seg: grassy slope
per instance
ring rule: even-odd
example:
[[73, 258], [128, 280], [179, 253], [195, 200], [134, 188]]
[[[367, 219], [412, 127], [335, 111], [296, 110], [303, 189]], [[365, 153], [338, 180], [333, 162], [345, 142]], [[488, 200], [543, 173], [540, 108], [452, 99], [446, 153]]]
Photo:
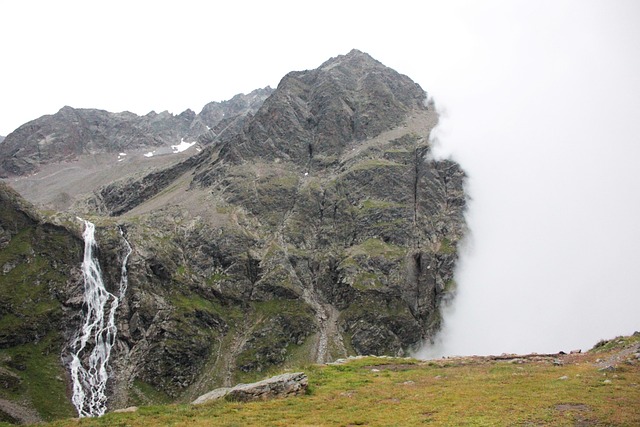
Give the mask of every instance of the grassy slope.
[[[606, 342], [587, 354], [560, 356], [563, 365], [555, 365], [553, 357], [539, 357], [502, 360], [476, 357], [448, 359], [426, 362], [402, 359], [368, 358], [354, 360], [344, 365], [310, 366], [305, 368], [310, 380], [310, 394], [301, 397], [253, 403], [217, 402], [200, 406], [174, 405], [140, 408], [136, 413], [108, 415], [99, 419], [68, 420], [56, 422], [53, 426], [221, 426], [359, 425], [425, 425], [480, 426], [510, 425], [533, 426], [586, 426], [601, 425], [640, 426], [640, 361], [635, 355], [640, 335]], [[616, 362], [615, 370], [603, 371], [598, 368]]]

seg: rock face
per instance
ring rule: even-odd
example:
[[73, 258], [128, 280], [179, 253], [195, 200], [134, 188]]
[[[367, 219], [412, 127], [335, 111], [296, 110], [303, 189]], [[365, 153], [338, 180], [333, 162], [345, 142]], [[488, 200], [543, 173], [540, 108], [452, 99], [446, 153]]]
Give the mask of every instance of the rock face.
[[227, 400], [245, 402], [255, 400], [266, 400], [276, 398], [280, 398], [305, 394], [308, 386], [308, 377], [302, 372], [290, 373], [280, 375], [254, 383], [237, 385], [231, 388], [222, 388], [216, 389], [199, 397], [192, 402], [192, 404], [201, 404], [216, 400], [223, 398]]
[[[177, 164], [106, 183], [77, 207], [96, 220], [100, 260], [106, 283], [118, 283], [123, 240], [113, 223], [120, 224], [134, 251], [129, 259], [129, 289], [117, 312], [118, 342], [112, 357], [109, 408], [121, 408], [169, 399], [191, 401], [208, 390], [254, 380], [270, 370], [312, 362], [323, 363], [355, 354], [406, 355], [431, 338], [440, 326], [440, 307], [456, 292], [453, 277], [458, 243], [464, 234], [464, 173], [457, 163], [432, 158], [429, 136], [439, 117], [419, 85], [358, 50], [326, 61], [316, 70], [288, 73], [259, 108], [250, 95], [229, 101], [223, 108], [255, 111], [230, 120], [226, 116], [200, 136], [203, 150]], [[222, 104], [208, 104], [192, 122], [220, 119]], [[268, 95], [263, 91], [256, 91], [255, 99]], [[9, 156], [8, 165], [18, 158]], [[22, 141], [30, 141], [28, 131]]]
[[84, 154], [113, 153], [142, 148], [152, 148], [179, 144], [182, 139], [192, 141], [197, 139], [202, 143], [207, 143], [228, 126], [241, 124], [245, 117], [256, 110], [271, 92], [270, 87], [254, 91], [248, 95], [238, 95], [226, 102], [207, 104], [199, 115], [189, 109], [176, 116], [166, 111], [159, 114], [153, 111], [142, 117], [129, 112], [115, 113], [93, 109], [77, 109], [67, 106], [52, 115], [47, 115], [23, 125], [7, 136], [5, 141], [0, 146], [0, 177], [29, 174], [37, 171], [42, 164], [72, 160]]
[[375, 136], [400, 124], [413, 109], [423, 109], [426, 95], [420, 87], [408, 78], [383, 65], [366, 54], [358, 51], [353, 51], [347, 55], [331, 59], [315, 70], [289, 73], [283, 78], [274, 94], [268, 98], [253, 120], [226, 146], [222, 154], [226, 160], [238, 162], [258, 158], [262, 160], [289, 160], [302, 167], [323, 166], [334, 157], [342, 154], [351, 141], [358, 140], [362, 141]]

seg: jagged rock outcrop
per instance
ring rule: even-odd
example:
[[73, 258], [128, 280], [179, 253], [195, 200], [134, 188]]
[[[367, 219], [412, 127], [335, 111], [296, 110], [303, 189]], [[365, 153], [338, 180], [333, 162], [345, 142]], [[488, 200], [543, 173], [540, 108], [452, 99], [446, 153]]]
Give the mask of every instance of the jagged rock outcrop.
[[101, 153], [113, 153], [144, 148], [166, 147], [179, 144], [182, 139], [192, 141], [197, 139], [202, 143], [208, 143], [224, 130], [242, 123], [247, 115], [252, 115], [271, 92], [271, 87], [252, 91], [249, 95], [240, 94], [228, 101], [207, 104], [199, 115], [189, 109], [177, 115], [172, 114], [166, 111], [159, 113], [153, 111], [142, 117], [129, 112], [111, 113], [103, 110], [91, 109], [77, 109], [66, 106], [53, 115], [46, 115], [23, 125], [7, 136], [5, 141], [0, 146], [0, 177], [11, 175], [22, 175], [36, 172], [42, 164], [73, 160], [82, 155]]
[[308, 378], [302, 371], [295, 373], [286, 373], [257, 382], [248, 384], [239, 384], [230, 388], [219, 388], [200, 396], [191, 403], [194, 404], [201, 404], [224, 398], [225, 400], [246, 402], [256, 400], [266, 400], [276, 398], [280, 398], [305, 394], [308, 387]]
[[270, 96], [273, 90], [270, 86], [261, 89], [257, 89], [247, 94], [238, 94], [228, 101], [216, 102], [212, 102], [205, 105], [199, 115], [199, 120], [208, 127], [208, 132], [204, 133], [199, 136], [199, 141], [205, 143], [212, 141], [217, 137], [223, 133], [233, 134], [244, 125], [245, 120], [255, 114], [261, 106], [264, 101]]

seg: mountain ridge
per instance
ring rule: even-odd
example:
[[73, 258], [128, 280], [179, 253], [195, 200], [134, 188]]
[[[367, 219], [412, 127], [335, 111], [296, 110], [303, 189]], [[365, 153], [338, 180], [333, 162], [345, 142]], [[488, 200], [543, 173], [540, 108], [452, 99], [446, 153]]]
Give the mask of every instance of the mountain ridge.
[[82, 154], [115, 153], [127, 150], [147, 148], [167, 147], [180, 143], [181, 139], [197, 140], [205, 144], [215, 135], [216, 129], [230, 119], [242, 122], [241, 117], [254, 113], [272, 90], [269, 86], [262, 89], [257, 89], [246, 95], [238, 94], [228, 101], [207, 103], [199, 114], [188, 109], [177, 115], [164, 111], [160, 113], [152, 111], [142, 116], [129, 112], [112, 113], [104, 110], [94, 109], [78, 109], [67, 106], [61, 108], [58, 112], [35, 119], [21, 126], [7, 136], [0, 149], [0, 177], [30, 174], [38, 171], [42, 164], [73, 160]]

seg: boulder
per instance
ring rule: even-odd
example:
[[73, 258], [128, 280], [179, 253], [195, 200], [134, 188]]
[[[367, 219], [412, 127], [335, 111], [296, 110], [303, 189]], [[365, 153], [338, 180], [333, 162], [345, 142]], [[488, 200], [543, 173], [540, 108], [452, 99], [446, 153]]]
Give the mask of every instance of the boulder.
[[248, 384], [239, 384], [231, 388], [219, 388], [214, 390], [199, 397], [191, 403], [195, 404], [200, 404], [216, 400], [223, 398], [232, 401], [241, 401], [264, 400], [305, 394], [308, 384], [308, 377], [302, 372], [283, 374], [257, 382]]

